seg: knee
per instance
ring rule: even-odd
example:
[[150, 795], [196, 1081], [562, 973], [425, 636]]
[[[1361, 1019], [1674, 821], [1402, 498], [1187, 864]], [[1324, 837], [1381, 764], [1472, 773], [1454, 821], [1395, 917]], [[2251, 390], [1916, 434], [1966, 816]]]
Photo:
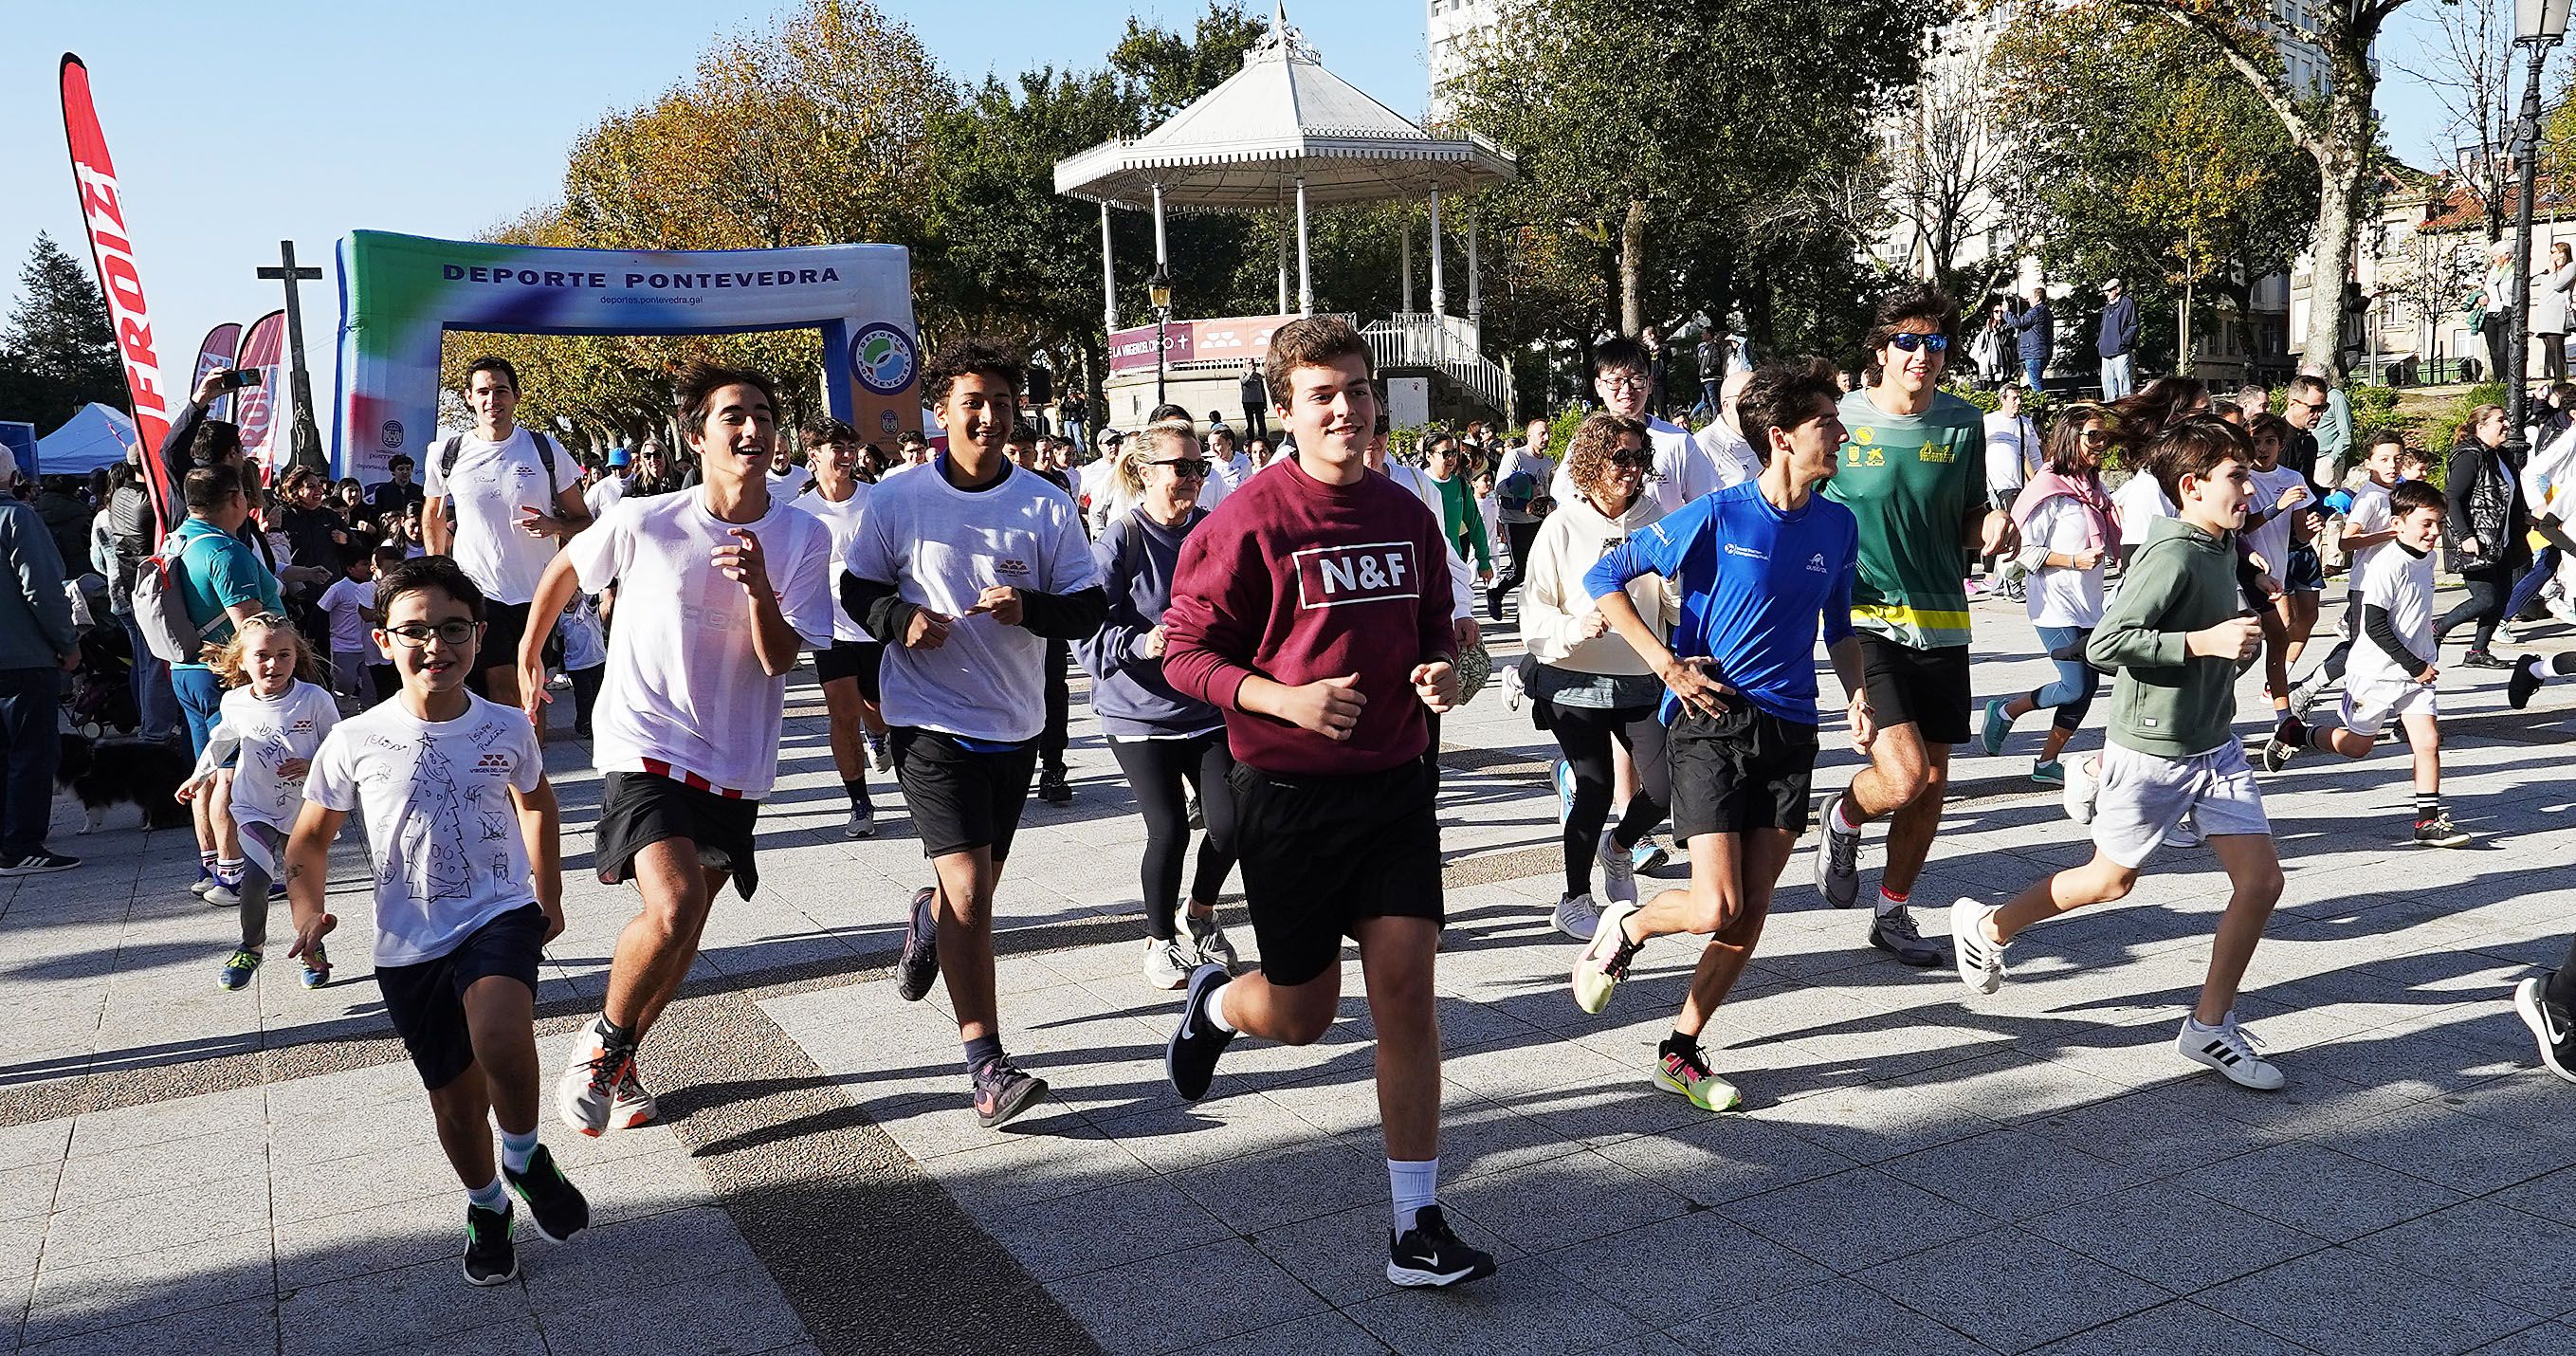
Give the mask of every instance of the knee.
[[2284, 891], [2285, 877], [2276, 863], [2249, 874], [2237, 887], [2237, 894], [2247, 902], [2268, 908], [2277, 903]]
[[1695, 935], [1715, 937], [1736, 923], [1744, 914], [1743, 902], [1737, 891], [1729, 886], [1696, 892], [1691, 895], [1690, 930]]
[[684, 879], [669, 883], [668, 888], [647, 896], [640, 917], [645, 924], [664, 937], [673, 939], [694, 936], [703, 925], [708, 912], [709, 896], [700, 880]]
[[1320, 1041], [1330, 1029], [1337, 1014], [1339, 996], [1335, 993], [1312, 995], [1300, 993], [1294, 1002], [1286, 1005], [1278, 1026], [1278, 1041], [1289, 1046], [1308, 1046]]

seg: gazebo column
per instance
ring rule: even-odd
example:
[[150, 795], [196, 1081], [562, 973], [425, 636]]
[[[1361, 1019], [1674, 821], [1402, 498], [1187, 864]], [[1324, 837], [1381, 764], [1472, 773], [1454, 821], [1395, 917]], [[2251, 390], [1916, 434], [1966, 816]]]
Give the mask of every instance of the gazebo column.
[[1431, 190], [1429, 199], [1430, 239], [1430, 300], [1433, 317], [1433, 357], [1435, 362], [1445, 358], [1445, 313], [1446, 299], [1443, 269], [1443, 249], [1440, 216], [1441, 199], [1440, 190], [1436, 187]]
[[1119, 329], [1119, 317], [1115, 293], [1115, 279], [1111, 224], [1109, 203], [1103, 201], [1100, 208], [1103, 255], [1104, 317], [1106, 330], [1113, 333]]
[[1307, 214], [1307, 200], [1305, 179], [1302, 174], [1295, 177], [1299, 290], [1298, 295], [1300, 315], [1313, 314], [1313, 299], [1310, 258], [1310, 244]]
[[1168, 276], [1163, 190], [1160, 182], [1151, 185], [1153, 214], [1156, 270]]
[[1415, 311], [1411, 256], [1412, 235], [1410, 218], [1408, 213], [1402, 224], [1400, 250], [1401, 308], [1406, 314]]
[[1277, 287], [1276, 314], [1287, 314], [1290, 305], [1289, 260], [1289, 232], [1284, 213], [1274, 219], [1277, 262]]
[[1478, 219], [1471, 200], [1470, 214], [1467, 225], [1468, 313], [1471, 322], [1480, 322], [1481, 310], [1478, 256]]

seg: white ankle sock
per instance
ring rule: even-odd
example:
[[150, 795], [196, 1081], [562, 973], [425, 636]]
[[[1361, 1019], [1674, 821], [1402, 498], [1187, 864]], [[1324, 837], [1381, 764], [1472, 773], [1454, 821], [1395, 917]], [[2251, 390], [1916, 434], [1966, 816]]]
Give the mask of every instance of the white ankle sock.
[[527, 1171], [533, 1153], [538, 1146], [539, 1132], [533, 1128], [522, 1137], [503, 1130], [501, 1137], [503, 1166], [513, 1173], [523, 1173]]
[[1238, 1029], [1224, 1016], [1222, 998], [1226, 985], [1217, 985], [1207, 995], [1201, 1005], [1203, 1015], [1221, 1031], [1232, 1033]]
[[1391, 1159], [1386, 1160], [1391, 1192], [1393, 1226], [1398, 1236], [1413, 1228], [1419, 1211], [1436, 1203], [1439, 1161], [1436, 1157], [1425, 1161], [1403, 1161]]
[[1831, 818], [1833, 828], [1838, 832], [1846, 834], [1854, 834], [1859, 832], [1861, 826], [1850, 817], [1849, 810], [1850, 803], [1849, 794], [1836, 799], [1834, 813]]
[[1882, 887], [1875, 901], [1874, 912], [1875, 916], [1882, 917], [1893, 911], [1906, 905], [1910, 897], [1902, 897], [1892, 896]]
[[490, 1211], [505, 1212], [510, 1208], [508, 1196], [500, 1178], [496, 1177], [482, 1188], [468, 1191], [471, 1204]]

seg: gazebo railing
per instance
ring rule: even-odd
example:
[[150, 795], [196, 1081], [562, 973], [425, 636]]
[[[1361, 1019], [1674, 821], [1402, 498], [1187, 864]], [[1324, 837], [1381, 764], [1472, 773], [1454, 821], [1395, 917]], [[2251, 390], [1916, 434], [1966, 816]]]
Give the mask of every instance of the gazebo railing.
[[1361, 330], [1378, 368], [1428, 368], [1442, 373], [1489, 407], [1509, 415], [1509, 374], [1481, 354], [1480, 327], [1470, 318], [1453, 314], [1426, 312], [1398, 312], [1387, 320], [1372, 322]]

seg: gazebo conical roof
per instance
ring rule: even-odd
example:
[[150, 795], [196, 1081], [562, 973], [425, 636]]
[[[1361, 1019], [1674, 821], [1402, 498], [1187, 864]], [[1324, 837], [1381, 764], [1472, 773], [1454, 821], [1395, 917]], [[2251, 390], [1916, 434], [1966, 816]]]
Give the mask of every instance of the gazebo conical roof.
[[1109, 141], [1056, 163], [1055, 184], [1058, 194], [1137, 211], [1151, 208], [1159, 184], [1163, 205], [1179, 209], [1265, 211], [1278, 210], [1289, 185], [1302, 176], [1306, 203], [1317, 206], [1403, 199], [1499, 184], [1517, 174], [1513, 157], [1479, 136], [1435, 136], [1325, 69], [1317, 52], [1287, 23], [1282, 5], [1271, 32], [1246, 57], [1243, 69], [1141, 137]]

